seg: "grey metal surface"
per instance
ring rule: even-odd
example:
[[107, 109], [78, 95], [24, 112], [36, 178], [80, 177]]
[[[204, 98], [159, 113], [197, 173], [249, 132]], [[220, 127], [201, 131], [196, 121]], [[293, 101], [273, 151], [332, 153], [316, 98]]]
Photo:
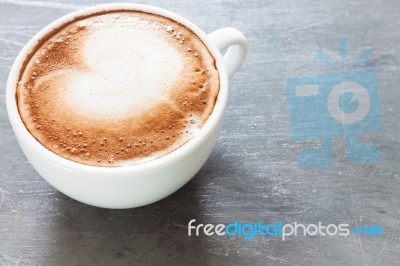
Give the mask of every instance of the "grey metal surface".
[[[400, 114], [399, 66], [400, 62], [400, 2], [396, 0], [378, 1], [361, 0], [357, 1], [197, 1], [189, 0], [144, 2], [174, 11], [191, 20], [207, 32], [226, 26], [236, 27], [246, 35], [250, 45], [248, 57], [241, 69], [231, 81], [229, 101], [224, 127], [215, 150], [205, 165], [192, 181], [170, 197], [149, 206], [126, 210], [110, 210], [91, 207], [66, 197], [46, 183], [31, 167], [18, 146], [7, 117], [5, 105], [5, 86], [9, 70], [15, 57], [24, 44], [39, 30], [53, 20], [81, 6], [102, 3], [102, 1], [0, 1], [0, 265], [181, 265], [398, 265], [400, 260]], [[315, 61], [315, 52], [322, 51], [339, 61], [338, 40], [344, 38], [349, 40], [349, 56], [352, 61], [369, 47], [375, 56], [367, 62], [377, 73], [382, 128], [379, 132], [362, 136], [361, 141], [375, 145], [382, 153], [381, 163], [371, 165], [354, 165], [346, 162], [344, 138], [334, 139], [333, 168], [324, 169], [303, 169], [298, 166], [298, 156], [303, 150], [320, 145], [318, 141], [294, 142], [291, 137], [290, 118], [285, 84], [287, 79], [330, 72], [329, 68]], [[248, 242], [243, 237], [187, 236], [187, 224], [193, 218], [199, 223], [262, 222], [311, 223], [365, 225], [379, 225], [384, 228], [384, 236], [314, 237], [292, 237], [283, 242], [280, 238], [258, 236]]]

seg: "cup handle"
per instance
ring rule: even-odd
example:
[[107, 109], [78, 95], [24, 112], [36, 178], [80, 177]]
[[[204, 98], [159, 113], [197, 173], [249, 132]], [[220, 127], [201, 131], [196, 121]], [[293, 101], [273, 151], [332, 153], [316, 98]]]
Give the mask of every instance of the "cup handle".
[[248, 48], [248, 44], [247, 40], [241, 32], [234, 28], [228, 27], [216, 30], [208, 35], [212, 42], [216, 45], [218, 49], [222, 51], [223, 49], [228, 48], [223, 58], [227, 73], [230, 79], [236, 71], [237, 71], [244, 60], [247, 54]]

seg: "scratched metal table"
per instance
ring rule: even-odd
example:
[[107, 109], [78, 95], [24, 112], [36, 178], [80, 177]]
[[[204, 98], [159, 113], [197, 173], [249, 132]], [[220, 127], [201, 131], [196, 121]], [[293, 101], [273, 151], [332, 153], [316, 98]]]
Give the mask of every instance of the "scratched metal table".
[[[229, 100], [224, 127], [215, 150], [205, 165], [192, 181], [170, 197], [149, 206], [125, 210], [111, 210], [92, 207], [75, 201], [55, 190], [38, 175], [29, 164], [18, 146], [7, 117], [5, 105], [5, 86], [10, 66], [22, 46], [41, 28], [55, 19], [82, 6], [93, 5], [102, 1], [0, 1], [0, 265], [185, 265], [399, 265], [400, 257], [400, 127], [400, 67], [400, 4], [397, 0], [379, 1], [366, 0], [354, 1], [187, 1], [151, 1], [151, 4], [174, 11], [191, 20], [207, 32], [226, 26], [236, 27], [246, 35], [250, 44], [249, 54], [243, 66], [231, 81]], [[297, 78], [349, 71], [352, 66], [359, 70], [366, 66], [375, 73], [377, 82], [371, 89], [378, 93], [369, 104], [377, 113], [359, 129], [359, 142], [372, 145], [380, 151], [381, 156], [366, 164], [352, 164], [345, 150], [354, 143], [346, 143], [347, 134], [352, 130], [349, 124], [343, 124], [342, 135], [333, 138], [331, 153], [326, 151], [317, 160], [301, 161], [303, 151], [323, 147], [324, 136], [315, 138], [322, 131], [330, 133], [329, 125], [317, 119], [323, 105], [289, 102], [294, 93], [287, 88], [287, 80]], [[355, 228], [365, 225], [383, 227], [383, 236], [358, 236], [352, 233], [348, 236], [292, 236], [283, 241], [281, 237], [257, 236], [247, 242], [244, 236], [188, 236], [188, 222], [196, 218], [196, 223], [227, 224], [237, 221], [241, 223], [268, 223], [337, 224], [346, 223]], [[368, 52], [359, 66], [353, 64], [364, 52]], [[295, 91], [294, 100], [308, 93], [303, 90]], [[348, 108], [363, 104], [350, 99]], [[294, 140], [306, 129], [303, 140]], [[369, 131], [371, 123], [378, 126]]]

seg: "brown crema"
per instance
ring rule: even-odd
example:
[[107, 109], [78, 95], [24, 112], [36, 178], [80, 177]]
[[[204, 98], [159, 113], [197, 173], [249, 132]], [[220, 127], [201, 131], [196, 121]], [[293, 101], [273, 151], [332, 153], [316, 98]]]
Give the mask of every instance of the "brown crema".
[[[56, 30], [38, 45], [27, 61], [18, 81], [16, 96], [19, 112], [23, 122], [33, 137], [49, 150], [71, 161], [94, 166], [122, 166], [145, 162], [165, 155], [180, 147], [196, 136], [196, 131], [200, 130], [211, 114], [217, 99], [219, 88], [219, 77], [214, 58], [199, 37], [189, 29], [181, 24], [166, 17], [137, 11], [111, 11], [77, 19]], [[66, 98], [76, 77], [84, 73], [91, 73], [92, 69], [86, 61], [85, 48], [86, 42], [94, 36], [99, 27], [125, 27], [129, 27], [131, 20], [140, 21], [141, 25], [145, 25], [147, 30], [155, 34], [179, 53], [182, 66], [177, 76], [169, 86], [166, 95], [160, 95], [160, 100], [148, 104], [146, 108], [131, 106], [132, 112], [122, 116], [101, 118], [80, 111], [70, 104]], [[125, 57], [130, 55], [118, 50], [118, 56]], [[118, 88], [111, 89], [118, 92]], [[105, 78], [98, 74], [100, 79]]]

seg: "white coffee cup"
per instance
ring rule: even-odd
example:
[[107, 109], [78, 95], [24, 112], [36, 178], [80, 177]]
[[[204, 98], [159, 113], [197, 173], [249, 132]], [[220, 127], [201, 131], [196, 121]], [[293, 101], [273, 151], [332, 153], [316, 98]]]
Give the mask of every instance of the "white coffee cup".
[[[107, 4], [87, 8], [71, 13], [51, 23], [33, 37], [25, 46], [17, 57], [11, 69], [8, 80], [6, 95], [7, 112], [18, 142], [31, 164], [44, 179], [61, 192], [77, 200], [90, 205], [108, 208], [129, 208], [141, 206], [155, 202], [171, 194], [183, 186], [198, 172], [209, 156], [217, 140], [221, 128], [228, 95], [228, 80], [239, 68], [247, 53], [247, 40], [239, 31], [233, 28], [222, 28], [208, 35], [192, 23], [176, 14], [166, 10], [151, 6], [136, 4]], [[213, 111], [209, 118], [196, 137], [178, 149], [166, 155], [154, 160], [140, 164], [117, 167], [101, 167], [85, 165], [68, 160], [50, 151], [40, 144], [29, 132], [24, 125], [20, 117], [15, 96], [17, 83], [23, 64], [38, 42], [54, 29], [71, 21], [76, 18], [109, 10], [136, 10], [160, 15], [177, 21], [189, 28], [202, 39], [216, 60], [220, 78], [220, 91]], [[222, 57], [220, 50], [227, 48], [226, 54]]]

